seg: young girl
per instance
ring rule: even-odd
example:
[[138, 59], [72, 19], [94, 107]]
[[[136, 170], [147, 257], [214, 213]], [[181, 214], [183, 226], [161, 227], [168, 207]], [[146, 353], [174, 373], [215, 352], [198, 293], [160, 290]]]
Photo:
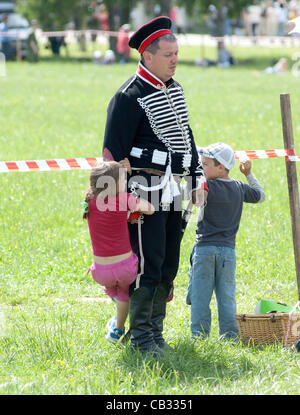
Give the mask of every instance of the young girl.
[[130, 243], [127, 221], [128, 213], [133, 211], [145, 214], [154, 214], [154, 208], [152, 204], [143, 199], [137, 199], [132, 195], [126, 194], [126, 171], [131, 174], [131, 167], [127, 158], [118, 163], [114, 161], [99, 163], [92, 168], [90, 176], [90, 187], [87, 192], [84, 205], [85, 209], [83, 217], [88, 223], [94, 257], [94, 262], [89, 270], [96, 282], [103, 286], [106, 293], [112, 298], [116, 299], [117, 311], [117, 316], [110, 319], [107, 325], [108, 332], [105, 339], [116, 343], [125, 332], [125, 323], [129, 309], [129, 285], [136, 279], [138, 267], [138, 258], [132, 251]]

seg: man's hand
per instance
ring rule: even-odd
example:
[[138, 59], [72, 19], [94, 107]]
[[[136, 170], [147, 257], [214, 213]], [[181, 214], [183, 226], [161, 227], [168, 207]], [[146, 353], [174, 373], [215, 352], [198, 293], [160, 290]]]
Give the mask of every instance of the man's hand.
[[196, 207], [200, 207], [204, 205], [207, 199], [208, 192], [204, 189], [198, 189], [192, 191], [192, 199], [193, 203]]
[[129, 158], [126, 158], [118, 162], [122, 165], [122, 167], [126, 169], [129, 175], [131, 175], [132, 171], [130, 163], [128, 159]]
[[240, 163], [240, 167], [239, 167], [242, 174], [245, 174], [243, 175], [247, 176], [251, 173], [251, 169], [252, 165], [250, 160], [246, 160], [246, 161]]

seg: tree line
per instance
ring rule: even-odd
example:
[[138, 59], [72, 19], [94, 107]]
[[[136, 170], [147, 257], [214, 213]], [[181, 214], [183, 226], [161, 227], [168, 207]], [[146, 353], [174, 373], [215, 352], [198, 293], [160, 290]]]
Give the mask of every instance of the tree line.
[[37, 20], [44, 31], [59, 30], [63, 30], [71, 21], [76, 29], [99, 28], [99, 23], [95, 17], [95, 13], [99, 7], [105, 6], [107, 14], [109, 30], [113, 31], [117, 31], [122, 24], [130, 23], [130, 13], [137, 4], [143, 1], [149, 14], [154, 10], [154, 6], [160, 6], [160, 15], [169, 15], [172, 6], [176, 5], [185, 8], [187, 14], [194, 15], [194, 13], [207, 13], [208, 7], [212, 4], [216, 7], [217, 13], [217, 36], [223, 36], [225, 13], [231, 17], [239, 17], [241, 10], [250, 2], [246, 0], [146, 0], [64, 0], [16, 0], [17, 10], [30, 20]]

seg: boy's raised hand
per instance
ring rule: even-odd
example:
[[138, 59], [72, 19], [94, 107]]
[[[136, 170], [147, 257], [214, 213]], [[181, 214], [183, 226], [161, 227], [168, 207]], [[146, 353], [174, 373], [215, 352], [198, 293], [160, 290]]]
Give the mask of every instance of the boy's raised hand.
[[250, 160], [247, 160], [240, 163], [240, 169], [241, 173], [242, 173], [246, 176], [248, 176], [251, 172], [251, 170], [252, 164]]

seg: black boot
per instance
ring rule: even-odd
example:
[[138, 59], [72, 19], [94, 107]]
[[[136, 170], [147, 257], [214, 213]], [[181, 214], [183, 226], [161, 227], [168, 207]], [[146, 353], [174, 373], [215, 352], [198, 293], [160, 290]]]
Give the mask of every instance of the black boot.
[[151, 324], [150, 319], [152, 312], [153, 297], [149, 289], [145, 287], [140, 287], [134, 291], [130, 298], [129, 305], [130, 328], [131, 340], [131, 348], [134, 350], [138, 350], [142, 352], [142, 353], [149, 352], [156, 354], [159, 350], [157, 347], [153, 337], [152, 328]]
[[162, 335], [163, 329], [163, 321], [166, 315], [166, 311], [167, 301], [169, 294], [169, 287], [163, 284], [159, 284], [157, 288], [153, 299], [153, 303], [151, 320], [153, 336], [155, 342], [157, 346], [161, 349], [168, 350], [172, 350], [171, 346], [166, 343]]

